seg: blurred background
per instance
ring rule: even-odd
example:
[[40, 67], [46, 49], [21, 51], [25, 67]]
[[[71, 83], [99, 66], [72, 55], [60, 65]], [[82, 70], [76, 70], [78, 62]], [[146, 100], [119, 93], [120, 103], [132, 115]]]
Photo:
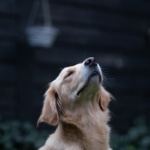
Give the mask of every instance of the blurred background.
[[[39, 131], [42, 127], [36, 128], [36, 123], [41, 111], [43, 100], [43, 95], [47, 88], [49, 82], [55, 78], [63, 67], [75, 64], [81, 62], [86, 58], [93, 55], [101, 65], [105, 78], [104, 85], [114, 96], [116, 100], [111, 102], [110, 106], [111, 114], [111, 120], [110, 124], [113, 132], [117, 133], [116, 139], [119, 139], [113, 147], [117, 150], [117, 146], [123, 141], [128, 142], [129, 147], [118, 148], [118, 150], [126, 149], [131, 150], [137, 149], [146, 150], [150, 149], [150, 134], [149, 130], [150, 108], [150, 57], [149, 53], [150, 47], [150, 1], [146, 0], [56, 0], [1, 0], [0, 3], [0, 149], [15, 150], [19, 147], [21, 149], [33, 149], [41, 144], [31, 147], [19, 146], [23, 143], [29, 143], [36, 142], [33, 134], [24, 141], [25, 134], [32, 130], [36, 134], [36, 138], [44, 134]], [[136, 148], [136, 141], [143, 140], [141, 143], [146, 147]], [[51, 127], [46, 127], [50, 132], [54, 129]], [[126, 135], [121, 141], [120, 134]], [[20, 143], [14, 146], [17, 139]]]

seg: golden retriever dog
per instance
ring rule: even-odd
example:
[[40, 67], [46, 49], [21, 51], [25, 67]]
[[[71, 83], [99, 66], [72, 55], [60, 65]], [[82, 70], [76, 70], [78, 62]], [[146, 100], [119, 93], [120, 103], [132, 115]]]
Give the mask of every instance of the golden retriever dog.
[[90, 57], [83, 61], [83, 62], [73, 66], [64, 68], [60, 73], [56, 79], [51, 83], [48, 89], [45, 94], [45, 98], [43, 106], [41, 115], [39, 118], [38, 122], [44, 122], [54, 126], [58, 125], [54, 134], [50, 135], [45, 144], [38, 150], [110, 150], [109, 141], [110, 127], [108, 126], [109, 116], [108, 104], [109, 104], [111, 98], [111, 94], [107, 91], [105, 89], [102, 84], [103, 82], [103, 77], [102, 73], [101, 68], [94, 58]]

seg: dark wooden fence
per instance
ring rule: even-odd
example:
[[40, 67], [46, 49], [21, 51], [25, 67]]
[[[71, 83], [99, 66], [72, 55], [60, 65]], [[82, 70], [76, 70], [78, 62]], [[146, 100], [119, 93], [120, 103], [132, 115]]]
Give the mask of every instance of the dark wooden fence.
[[150, 1], [134, 0], [113, 0], [101, 0], [97, 1], [89, 0], [50, 0], [51, 15], [53, 25], [58, 28], [60, 32], [53, 47], [48, 49], [40, 48], [31, 48], [26, 44], [23, 32], [30, 13], [32, 1], [2, 0], [0, 3], [0, 116], [5, 120], [14, 119], [31, 121], [35, 123], [41, 111], [43, 96], [49, 82], [53, 80], [64, 66], [71, 65], [82, 61], [89, 56], [95, 56], [100, 63], [106, 76], [105, 83], [106, 88], [111, 91], [116, 98], [116, 101], [112, 102], [110, 106], [112, 113], [112, 127], [118, 130], [123, 130], [130, 126], [133, 120], [137, 117], [143, 115], [148, 119], [150, 118], [150, 63], [149, 50], [150, 50], [146, 36], [147, 32], [150, 27]]

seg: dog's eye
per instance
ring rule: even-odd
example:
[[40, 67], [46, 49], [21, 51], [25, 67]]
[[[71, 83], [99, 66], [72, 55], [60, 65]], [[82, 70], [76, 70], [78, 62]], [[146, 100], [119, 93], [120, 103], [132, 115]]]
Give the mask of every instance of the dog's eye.
[[66, 78], [70, 76], [75, 72], [72, 71], [68, 72], [68, 74], [64, 77]]
[[67, 77], [71, 76], [71, 75], [75, 72], [71, 71], [67, 74]]

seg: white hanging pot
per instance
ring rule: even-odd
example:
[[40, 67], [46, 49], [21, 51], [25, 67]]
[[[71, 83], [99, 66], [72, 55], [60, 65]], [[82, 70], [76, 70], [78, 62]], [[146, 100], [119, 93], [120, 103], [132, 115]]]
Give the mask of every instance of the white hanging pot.
[[52, 46], [54, 42], [57, 35], [58, 31], [57, 29], [51, 26], [34, 26], [27, 28], [27, 30], [26, 31], [28, 43], [32, 46], [50, 47]]
[[42, 0], [42, 8], [44, 23], [44, 25], [33, 25], [33, 23], [35, 20], [37, 14], [37, 10], [40, 4], [40, 1], [35, 0], [34, 6], [32, 10], [32, 11], [28, 25], [27, 29], [26, 27], [26, 32], [27, 40], [29, 44], [29, 45], [34, 46], [47, 47], [51, 47], [53, 44], [55, 40], [57, 35], [58, 35], [58, 29], [52, 26], [51, 22], [50, 21], [50, 14], [48, 2], [47, 0]]

